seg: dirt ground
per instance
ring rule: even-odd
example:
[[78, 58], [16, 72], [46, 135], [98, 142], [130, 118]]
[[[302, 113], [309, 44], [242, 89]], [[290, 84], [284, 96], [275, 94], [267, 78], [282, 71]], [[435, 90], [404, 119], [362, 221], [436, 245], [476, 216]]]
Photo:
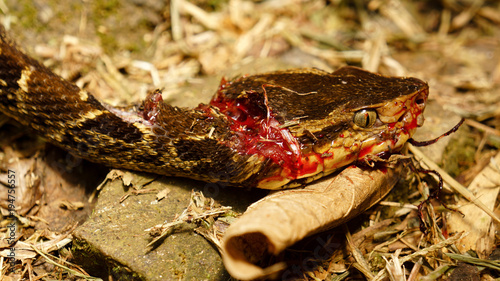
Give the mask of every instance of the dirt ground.
[[[139, 104], [153, 89], [162, 89], [165, 102], [184, 107], [193, 107], [202, 102], [208, 102], [222, 77], [233, 78], [242, 75], [295, 67], [314, 67], [330, 71], [345, 65], [353, 65], [387, 75], [417, 77], [429, 83], [430, 93], [425, 125], [415, 138], [420, 140], [434, 138], [447, 131], [462, 118], [466, 118], [465, 125], [442, 144], [420, 150], [430, 159], [425, 168], [437, 163], [442, 169], [440, 175], [448, 175], [484, 200], [485, 207], [500, 216], [498, 197], [500, 174], [498, 148], [500, 144], [500, 2], [481, 0], [412, 1], [398, 0], [347, 1], [289, 0], [250, 1], [238, 0], [184, 0], [156, 1], [152, 0], [100, 1], [0, 0], [0, 22], [21, 48], [63, 77], [92, 93], [99, 99], [113, 105]], [[357, 237], [370, 237], [340, 253], [336, 253], [321, 261], [321, 266], [299, 269], [290, 280], [382, 279], [390, 275], [395, 280], [466, 280], [459, 277], [468, 276], [469, 280], [493, 280], [500, 277], [498, 223], [457, 194], [453, 182], [445, 177], [445, 190], [440, 202], [435, 202], [428, 233], [419, 232], [417, 209], [403, 205], [417, 205], [436, 183], [430, 175], [410, 176], [379, 204], [346, 227]], [[96, 188], [105, 178], [109, 169], [77, 158], [38, 137], [5, 116], [0, 115], [0, 185], [2, 224], [0, 247], [1, 280], [80, 280], [92, 278], [77, 264], [72, 264], [71, 232], [92, 214], [98, 195]], [[9, 248], [9, 199], [7, 195], [8, 180], [14, 172], [17, 183], [18, 244], [23, 243], [18, 255], [22, 262], [15, 264], [15, 274], [6, 260]], [[302, 241], [286, 254], [298, 265], [307, 255], [308, 241]], [[461, 211], [467, 218], [481, 218], [482, 227], [466, 228], [473, 223], [457, 222], [460, 213], [445, 209], [442, 204]], [[345, 243], [345, 229], [334, 229], [324, 237], [336, 236], [335, 243]], [[472, 240], [449, 241], [463, 231], [469, 233]], [[29, 246], [44, 243], [44, 252], [36, 251]], [[461, 208], [470, 205], [472, 214]], [[429, 251], [423, 259], [422, 248]]]

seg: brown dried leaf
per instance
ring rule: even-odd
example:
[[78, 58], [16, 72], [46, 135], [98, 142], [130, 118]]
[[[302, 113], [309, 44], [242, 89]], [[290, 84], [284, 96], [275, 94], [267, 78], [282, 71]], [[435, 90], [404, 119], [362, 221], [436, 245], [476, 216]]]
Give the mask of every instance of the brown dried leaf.
[[277, 255], [289, 246], [309, 235], [340, 225], [372, 206], [384, 197], [395, 184], [401, 172], [401, 166], [384, 171], [377, 169], [363, 169], [353, 166], [345, 169], [335, 177], [325, 179], [301, 189], [283, 190], [266, 197], [250, 206], [248, 210], [233, 224], [228, 229], [223, 240], [223, 260], [226, 268], [233, 277], [246, 280], [264, 277], [285, 269], [285, 263], [277, 263], [265, 268], [255, 265], [257, 261], [263, 260], [272, 255]]
[[[36, 251], [32, 248], [37, 247], [35, 248], [39, 250], [46, 253], [58, 250], [64, 247], [72, 241], [72, 235], [62, 234], [54, 236], [51, 240], [42, 242], [38, 241], [27, 241], [29, 242], [21, 241], [17, 241], [14, 247], [15, 248], [16, 258], [20, 260], [27, 259], [35, 258], [37, 255]], [[9, 257], [10, 249], [11, 248], [0, 251], [0, 257]]]
[[[42, 196], [43, 191], [40, 185], [40, 179], [38, 169], [37, 160], [34, 158], [21, 158], [10, 148], [6, 148], [6, 159], [11, 159], [8, 168], [11, 172], [0, 174], [0, 183], [1, 193], [6, 195], [0, 200], [0, 206], [9, 211], [9, 204], [14, 205], [16, 213], [22, 216], [26, 215], [37, 203], [37, 202]], [[6, 188], [12, 185], [8, 183], [11, 182], [15, 187], [15, 194], [11, 194], [11, 196], [7, 196], [8, 192]], [[8, 199], [13, 200], [9, 203]]]
[[61, 200], [59, 204], [60, 208], [62, 208], [68, 210], [75, 210], [82, 209], [86, 206], [85, 205], [83, 202], [77, 201]]
[[161, 200], [167, 197], [167, 196], [171, 191], [171, 189], [167, 188], [164, 189], [157, 193], [156, 198], [156, 200], [160, 201]]
[[[464, 214], [452, 212], [448, 223], [450, 232], [465, 232], [469, 233], [456, 245], [462, 252], [471, 249], [476, 251], [480, 254], [487, 256], [493, 248], [494, 242], [494, 238], [488, 234], [494, 226], [492, 223], [492, 218], [474, 204], [469, 203], [467, 200], [463, 199], [457, 203], [463, 206], [458, 209]], [[500, 163], [500, 152], [492, 159], [491, 163], [480, 172], [468, 187], [469, 190], [474, 193], [478, 201], [481, 201], [490, 211], [494, 209], [496, 200], [500, 191], [500, 171], [498, 163]]]
[[109, 181], [112, 181], [117, 179], [123, 176], [124, 172], [122, 170], [114, 169], [113, 168], [106, 176], [106, 177], [100, 185], [95, 189], [100, 190], [101, 190], [104, 185]]
[[131, 172], [127, 171], [122, 175], [122, 179], [124, 186], [130, 187], [132, 184], [133, 178], [133, 174]]

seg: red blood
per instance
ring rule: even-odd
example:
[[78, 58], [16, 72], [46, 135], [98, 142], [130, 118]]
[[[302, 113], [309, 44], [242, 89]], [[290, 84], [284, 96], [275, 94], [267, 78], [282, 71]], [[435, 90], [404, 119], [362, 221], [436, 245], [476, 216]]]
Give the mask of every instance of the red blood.
[[142, 113], [144, 119], [151, 122], [152, 123], [154, 123], [157, 115], [158, 115], [159, 111], [158, 109], [158, 105], [163, 102], [161, 90], [157, 90], [152, 93], [149, 94], [144, 102], [144, 109]]
[[241, 154], [254, 155], [254, 154], [261, 155], [279, 165], [285, 170], [289, 171], [292, 177], [296, 178], [299, 172], [304, 168], [301, 162], [301, 153], [299, 144], [297, 141], [286, 128], [280, 128], [281, 125], [268, 107], [265, 95], [265, 90], [264, 85], [264, 97], [260, 94], [256, 92], [247, 92], [245, 98], [229, 99], [220, 91], [230, 84], [223, 80], [219, 88], [219, 92], [209, 104], [218, 108], [221, 112], [227, 116], [231, 123], [231, 129], [235, 134], [234, 139], [231, 139], [231, 146]]

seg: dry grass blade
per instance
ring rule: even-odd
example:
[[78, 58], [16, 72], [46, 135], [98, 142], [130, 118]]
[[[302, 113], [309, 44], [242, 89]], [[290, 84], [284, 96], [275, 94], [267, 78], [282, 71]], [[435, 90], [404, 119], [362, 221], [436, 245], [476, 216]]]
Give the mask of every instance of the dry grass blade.
[[207, 28], [210, 29], [216, 29], [220, 28], [220, 22], [218, 17], [214, 14], [208, 13], [202, 9], [191, 3], [183, 0], [176, 0], [176, 1], [180, 11], [189, 14], [198, 20], [203, 25]]
[[359, 249], [353, 242], [353, 240], [351, 234], [347, 228], [346, 226], [345, 228], [347, 241], [353, 255], [357, 263], [352, 265], [358, 270], [363, 273], [368, 280], [370, 280], [374, 278], [374, 276], [370, 269], [370, 266], [366, 259], [364, 258], [362, 253]]
[[223, 250], [220, 237], [214, 232], [216, 232], [215, 229], [211, 231], [212, 230], [208, 230], [205, 228], [200, 227], [193, 230], [197, 233], [202, 236], [208, 241], [212, 244], [216, 246], [217, 250], [221, 253], [223, 252]]
[[496, 129], [492, 128], [481, 123], [470, 119], [466, 119], [465, 122], [467, 125], [475, 128], [485, 132], [486, 133], [498, 136], [500, 136], [500, 131]]
[[406, 8], [401, 1], [397, 0], [390, 0], [380, 6], [380, 12], [385, 16], [391, 20], [410, 38], [414, 38], [424, 36], [425, 32], [409, 11]]
[[400, 259], [400, 263], [403, 263], [412, 260], [417, 257], [424, 256], [424, 257], [428, 255], [430, 253], [441, 249], [455, 244], [456, 242], [466, 235], [467, 234], [461, 233], [463, 234], [458, 234], [451, 237], [436, 244], [431, 246], [415, 252], [409, 255], [405, 256]]
[[[459, 240], [464, 237], [465, 234], [462, 233], [451, 237], [445, 240], [426, 248], [422, 249], [411, 254], [400, 258], [399, 260], [399, 264], [402, 264], [408, 261], [413, 260], [418, 257], [427, 257], [431, 253], [442, 249], [443, 248], [448, 247], [455, 244]], [[387, 271], [381, 270], [371, 281], [379, 281], [383, 280], [387, 278]]]
[[398, 258], [399, 254], [401, 253], [401, 249], [397, 249], [395, 253], [391, 254], [391, 260], [387, 260], [387, 258], [383, 257], [386, 262], [386, 264], [385, 269], [388, 274], [391, 281], [406, 281], [405, 275], [405, 271], [404, 267], [400, 262]]
[[232, 209], [231, 207], [227, 207], [223, 206], [219, 207], [213, 207], [214, 200], [210, 197], [210, 204], [206, 205], [206, 198], [202, 192], [197, 192], [193, 191], [189, 205], [186, 208], [181, 215], [176, 218], [173, 222], [166, 223], [154, 226], [145, 230], [151, 234], [161, 233], [150, 242], [146, 245], [149, 247], [166, 237], [172, 232], [175, 227], [185, 224], [195, 222], [195, 223], [212, 216], [217, 216], [226, 213]]
[[80, 277], [86, 280], [98, 280], [102, 281], [102, 279], [100, 278], [93, 277], [83, 274], [80, 272], [70, 268], [60, 263], [53, 260], [57, 258], [47, 253], [45, 253], [36, 247], [32, 245], [31, 248], [41, 256], [49, 263], [53, 265], [63, 269], [72, 274], [75, 276]]
[[496, 270], [500, 271], [500, 260], [489, 260], [471, 257], [466, 255], [455, 254], [451, 253], [444, 253], [448, 256], [453, 259], [480, 266], [482, 266]]
[[451, 266], [449, 265], [444, 265], [437, 268], [437, 269], [431, 272], [425, 276], [420, 279], [419, 281], [433, 281], [438, 280], [444, 276], [446, 272], [447, 272], [450, 270]]
[[471, 6], [467, 8], [469, 9], [464, 9], [459, 15], [454, 18], [451, 24], [452, 29], [454, 30], [462, 27], [468, 23], [469, 21], [473, 19], [475, 15], [479, 10], [484, 3], [484, 1], [482, 0], [474, 0], [476, 1], [472, 1]]
[[179, 1], [177, 0], [172, 0], [170, 4], [171, 25], [171, 30], [172, 36], [175, 41], [178, 41], [182, 39], [182, 28], [180, 22], [180, 17], [179, 10], [178, 5], [179, 7]]
[[408, 278], [408, 281], [412, 281], [416, 280], [419, 271], [423, 264], [423, 259], [421, 256], [416, 263], [414, 265]]

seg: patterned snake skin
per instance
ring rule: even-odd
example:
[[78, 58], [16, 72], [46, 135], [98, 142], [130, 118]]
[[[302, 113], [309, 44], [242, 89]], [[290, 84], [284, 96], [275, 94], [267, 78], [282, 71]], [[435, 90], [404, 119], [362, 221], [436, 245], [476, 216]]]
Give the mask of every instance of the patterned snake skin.
[[292, 187], [307, 183], [357, 161], [365, 161], [385, 154], [398, 152], [418, 127], [423, 124], [423, 112], [428, 93], [427, 83], [415, 78], [386, 77], [353, 67], [345, 67], [331, 73], [313, 69], [294, 69], [243, 77], [229, 82], [223, 80], [212, 101], [192, 109], [179, 108], [163, 103], [160, 91], [155, 91], [134, 111], [126, 111], [103, 104], [86, 91], [63, 79], [18, 49], [7, 37], [2, 27], [0, 38], [0, 110], [20, 123], [29, 127], [49, 141], [80, 157], [112, 167], [144, 171], [165, 175], [185, 177], [212, 182], [224, 182], [232, 185], [276, 189]]

